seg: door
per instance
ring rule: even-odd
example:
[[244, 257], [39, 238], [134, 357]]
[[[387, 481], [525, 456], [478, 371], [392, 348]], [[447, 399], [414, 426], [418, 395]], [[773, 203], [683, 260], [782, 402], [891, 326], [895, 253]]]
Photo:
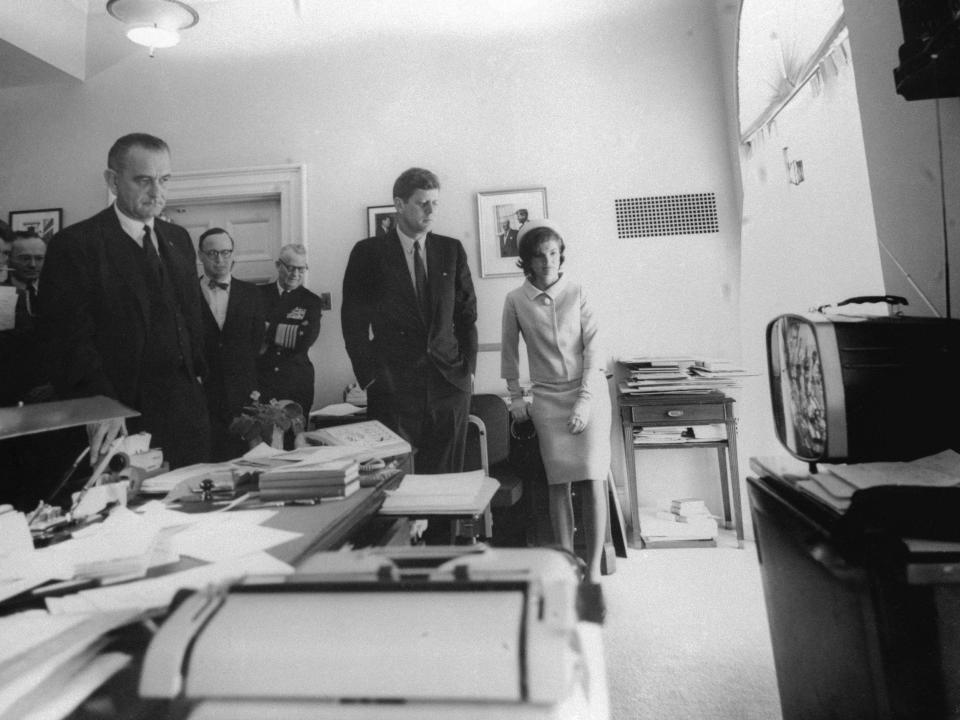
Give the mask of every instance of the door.
[[[276, 276], [274, 263], [279, 254], [281, 239], [280, 196], [269, 196], [207, 202], [203, 201], [184, 201], [166, 206], [165, 218], [187, 230], [196, 246], [199, 236], [210, 227], [220, 227], [226, 230], [235, 241], [233, 277], [256, 283], [272, 281]], [[203, 271], [198, 262], [198, 275]]]

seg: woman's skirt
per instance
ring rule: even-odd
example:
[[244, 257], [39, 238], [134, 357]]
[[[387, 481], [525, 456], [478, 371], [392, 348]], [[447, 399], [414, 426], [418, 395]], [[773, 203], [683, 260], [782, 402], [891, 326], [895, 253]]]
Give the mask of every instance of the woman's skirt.
[[573, 434], [566, 425], [577, 399], [581, 380], [558, 384], [534, 384], [532, 388], [533, 399], [530, 414], [537, 432], [540, 449], [547, 477], [548, 484], [561, 484], [584, 480], [605, 480], [610, 468], [610, 442], [611, 408], [610, 400], [605, 385], [598, 383], [598, 388], [591, 399], [590, 414], [586, 428], [581, 434]]

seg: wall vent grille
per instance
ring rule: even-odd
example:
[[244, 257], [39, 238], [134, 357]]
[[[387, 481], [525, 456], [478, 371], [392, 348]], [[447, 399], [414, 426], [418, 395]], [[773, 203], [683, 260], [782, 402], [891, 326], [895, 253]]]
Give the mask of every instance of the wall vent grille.
[[628, 238], [715, 233], [719, 231], [715, 193], [702, 193], [616, 199], [615, 204], [618, 238]]

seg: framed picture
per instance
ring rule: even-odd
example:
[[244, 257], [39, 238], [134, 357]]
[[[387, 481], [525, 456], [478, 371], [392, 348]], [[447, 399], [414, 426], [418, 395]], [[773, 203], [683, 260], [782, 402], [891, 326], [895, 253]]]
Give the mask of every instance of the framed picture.
[[34, 230], [42, 238], [47, 242], [61, 229], [62, 221], [62, 208], [49, 209], [14, 211], [9, 211], [9, 224], [12, 231]]
[[395, 227], [396, 221], [396, 209], [394, 205], [382, 205], [367, 207], [368, 231], [368, 237], [382, 237], [391, 229]]
[[518, 256], [517, 237], [522, 225], [529, 221], [547, 218], [546, 188], [530, 188], [529, 189], [483, 192], [477, 193], [478, 211], [478, 234], [481, 256], [481, 277], [489, 277], [523, 275], [517, 264]]

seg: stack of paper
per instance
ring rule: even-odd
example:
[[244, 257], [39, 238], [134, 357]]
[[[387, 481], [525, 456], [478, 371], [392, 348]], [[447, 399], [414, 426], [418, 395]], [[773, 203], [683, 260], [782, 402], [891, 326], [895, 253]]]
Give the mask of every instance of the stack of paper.
[[349, 458], [316, 463], [302, 462], [261, 472], [259, 482], [261, 500], [274, 500], [347, 497], [352, 494], [360, 487], [359, 478], [359, 464], [356, 459]]
[[406, 475], [397, 489], [393, 491], [387, 491], [387, 496], [381, 508], [381, 513], [394, 514], [470, 513], [477, 510], [477, 498], [481, 491], [485, 477], [482, 469], [468, 472], [424, 475]]
[[115, 629], [139, 619], [140, 614], [138, 610], [54, 617], [43, 611], [36, 610], [18, 613], [0, 619], [0, 636], [5, 640], [0, 646], [0, 716], [7, 718], [44, 717], [55, 718], [68, 716], [87, 697], [108, 679], [130, 662], [130, 656], [122, 653], [103, 651], [107, 642], [106, 635]]
[[690, 357], [661, 357], [652, 356], [620, 358], [619, 363], [627, 372], [626, 379], [618, 386], [622, 395], [638, 395], [652, 393], [676, 393], [699, 394], [714, 392], [721, 392], [726, 388], [739, 386], [739, 377], [753, 375], [727, 361], [715, 359], [696, 360]]

